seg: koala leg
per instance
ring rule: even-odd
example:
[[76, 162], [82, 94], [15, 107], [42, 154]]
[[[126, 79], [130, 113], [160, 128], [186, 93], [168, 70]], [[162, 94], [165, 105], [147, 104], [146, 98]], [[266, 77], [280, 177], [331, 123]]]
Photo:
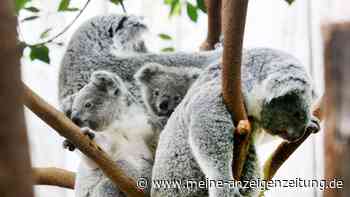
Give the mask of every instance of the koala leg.
[[[193, 107], [193, 112], [190, 117], [189, 134], [189, 143], [193, 154], [197, 162], [207, 178], [211, 181], [228, 183], [233, 181], [232, 166], [234, 138], [233, 137], [233, 131], [234, 127], [232, 121], [228, 112], [222, 101], [221, 97], [211, 98], [213, 95], [206, 95], [203, 97], [197, 99]], [[234, 186], [233, 184], [224, 184], [224, 187], [216, 187], [211, 185], [208, 189], [209, 193], [209, 197], [237, 197], [242, 196], [239, 191], [239, 188]]]

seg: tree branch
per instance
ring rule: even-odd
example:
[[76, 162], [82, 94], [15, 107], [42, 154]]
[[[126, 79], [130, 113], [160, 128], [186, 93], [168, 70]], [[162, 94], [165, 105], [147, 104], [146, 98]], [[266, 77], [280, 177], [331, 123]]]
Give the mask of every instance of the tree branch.
[[[296, 142], [282, 142], [276, 149], [270, 157], [265, 163], [263, 169], [264, 176], [264, 180], [272, 180], [273, 176], [275, 175], [277, 171], [283, 164], [295, 151], [311, 134], [311, 132], [307, 131], [303, 138], [302, 138]], [[324, 96], [314, 105], [313, 110], [313, 115], [317, 117], [318, 119], [322, 120], [324, 117], [323, 106], [324, 100]]]
[[138, 196], [143, 196], [143, 192], [137, 189], [135, 182], [129, 177], [125, 175], [123, 171], [118, 167], [114, 161], [110, 159], [108, 155], [95, 143], [81, 133], [79, 128], [69, 119], [61, 112], [57, 110], [42, 99], [23, 83], [24, 89], [24, 104], [40, 118], [49, 125], [57, 131], [60, 135], [64, 137], [70, 141], [82, 152], [86, 155], [97, 164], [107, 177], [108, 177], [125, 193], [129, 196], [135, 197]]
[[223, 0], [222, 9], [223, 16], [222, 17], [223, 24], [222, 28], [224, 33], [224, 41], [223, 62], [222, 77], [223, 75], [222, 86], [224, 101], [233, 118], [234, 124], [238, 126], [235, 132], [235, 144], [234, 151], [233, 172], [235, 180], [239, 180], [248, 151], [250, 134], [250, 126], [244, 106], [243, 98], [241, 90], [241, 67], [242, 49], [245, 25], [248, 4], [248, 0]]
[[27, 134], [24, 117], [22, 91], [20, 66], [20, 55], [17, 46], [17, 37], [16, 33], [17, 19], [14, 13], [14, 1], [6, 0], [2, 0], [0, 3], [0, 57], [1, 61], [0, 70], [0, 101], [1, 105], [0, 116], [0, 153], [1, 157], [0, 162], [0, 195], [6, 197], [17, 197], [19, 196], [34, 197], [32, 187], [33, 183], [33, 179], [31, 171], [30, 157], [28, 145]]
[[34, 181], [36, 185], [46, 185], [57, 186], [70, 189], [74, 189], [75, 179], [75, 173], [67, 170], [56, 168], [50, 167], [48, 168], [33, 168], [33, 173]]
[[221, 14], [222, 0], [205, 0], [206, 8], [207, 8], [208, 22], [208, 29], [206, 41], [203, 42], [200, 47], [200, 50], [205, 51], [214, 49], [216, 43], [218, 43], [220, 39], [221, 31]]

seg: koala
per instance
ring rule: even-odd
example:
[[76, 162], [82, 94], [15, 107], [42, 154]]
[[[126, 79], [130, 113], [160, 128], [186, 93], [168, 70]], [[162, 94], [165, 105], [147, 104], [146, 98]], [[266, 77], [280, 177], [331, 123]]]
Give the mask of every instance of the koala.
[[[151, 197], [179, 196], [196, 197], [208, 196], [212, 197], [233, 196], [257, 196], [259, 188], [252, 188], [240, 187], [234, 184], [232, 170], [234, 139], [233, 131], [235, 127], [230, 114], [223, 100], [222, 91], [222, 64], [218, 62], [207, 67], [190, 88], [182, 101], [170, 117], [160, 136], [152, 174], [153, 183], [166, 180], [171, 182], [171, 187], [160, 184], [152, 184]], [[260, 172], [256, 152], [258, 135], [263, 131], [278, 136], [287, 141], [294, 141], [302, 137], [307, 129], [313, 128], [314, 124], [310, 109], [312, 102], [312, 90], [311, 81], [304, 68], [298, 60], [289, 54], [277, 50], [262, 48], [244, 50], [242, 68], [242, 89], [244, 100], [248, 115], [253, 125], [252, 135], [246, 161], [243, 168], [242, 181], [256, 180], [260, 178]], [[200, 181], [210, 183], [205, 187], [199, 187]]]
[[123, 15], [106, 15], [95, 17], [83, 23], [73, 35], [68, 45], [61, 63], [59, 74], [59, 101], [61, 110], [69, 117], [72, 111], [72, 103], [76, 93], [88, 83], [91, 73], [98, 70], [105, 70], [117, 74], [125, 83], [131, 94], [142, 104], [142, 100], [140, 90], [135, 82], [134, 75], [144, 64], [155, 62], [165, 66], [171, 67], [174, 66], [203, 68], [220, 58], [223, 49], [205, 52], [194, 52], [190, 53], [180, 52], [155, 53], [148, 50], [144, 40], [144, 34], [148, 30], [146, 26], [139, 17]]
[[[79, 126], [83, 128], [82, 131], [92, 139], [95, 140], [122, 169], [127, 175], [135, 180], [140, 177], [146, 178], [150, 181], [154, 154], [150, 147], [151, 140], [154, 138], [154, 133], [147, 120], [148, 117], [143, 108], [137, 104], [128, 91], [123, 82], [117, 75], [106, 71], [96, 71], [92, 73], [90, 81], [76, 95], [73, 103], [72, 112], [72, 120]], [[102, 172], [95, 163], [81, 153], [82, 160], [77, 174], [76, 187], [76, 197], [106, 197], [125, 196]]]
[[192, 84], [198, 77], [202, 69], [195, 68], [185, 67], [187, 68], [168, 67], [161, 65], [157, 63], [148, 63], [142, 67], [139, 71], [137, 71], [134, 77], [140, 87], [143, 100], [146, 106], [147, 110], [152, 117], [151, 120], [160, 120], [161, 125], [159, 129], [162, 129], [167, 120], [184, 97], [188, 90]]

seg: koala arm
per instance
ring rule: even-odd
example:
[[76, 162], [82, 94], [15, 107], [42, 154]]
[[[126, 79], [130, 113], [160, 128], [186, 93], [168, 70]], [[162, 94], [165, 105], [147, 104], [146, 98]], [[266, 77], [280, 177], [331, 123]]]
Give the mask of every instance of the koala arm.
[[76, 94], [72, 94], [74, 95], [70, 95], [63, 99], [60, 105], [60, 107], [63, 113], [69, 118], [70, 118], [72, 111], [72, 107]]
[[[234, 128], [230, 116], [218, 92], [215, 96], [208, 90], [201, 98], [194, 98], [195, 102], [192, 107], [193, 111], [191, 112], [189, 123], [189, 143], [195, 158], [203, 172], [209, 180], [224, 181], [233, 181], [232, 167], [233, 153], [232, 155], [233, 145], [233, 130]], [[227, 184], [221, 188], [209, 187], [209, 197], [224, 196], [241, 196], [237, 187], [235, 188], [231, 187]]]

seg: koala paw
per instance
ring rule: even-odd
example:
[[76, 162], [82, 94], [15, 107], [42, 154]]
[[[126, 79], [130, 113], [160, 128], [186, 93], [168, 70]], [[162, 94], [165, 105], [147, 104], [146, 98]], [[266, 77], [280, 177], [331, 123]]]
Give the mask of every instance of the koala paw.
[[317, 118], [313, 116], [311, 119], [311, 120], [308, 126], [307, 127], [307, 131], [312, 132], [310, 133], [315, 133], [319, 132], [320, 128], [320, 120]]
[[81, 129], [82, 133], [86, 136], [91, 140], [93, 140], [95, 138], [95, 134], [94, 131], [93, 131], [90, 129], [86, 127], [85, 127]]
[[74, 151], [75, 149], [75, 147], [73, 143], [68, 140], [64, 140], [63, 143], [63, 147], [64, 149], [68, 149], [70, 151]]

